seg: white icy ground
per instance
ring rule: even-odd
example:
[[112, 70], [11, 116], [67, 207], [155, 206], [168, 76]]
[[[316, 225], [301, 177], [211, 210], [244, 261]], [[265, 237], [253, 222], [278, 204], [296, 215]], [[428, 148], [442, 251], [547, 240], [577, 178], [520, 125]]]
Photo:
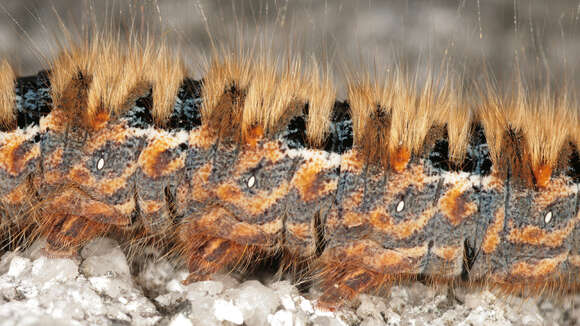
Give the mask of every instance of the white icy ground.
[[397, 286], [384, 298], [362, 294], [356, 302], [336, 314], [315, 309], [317, 293], [316, 288], [306, 295], [301, 295], [293, 285], [286, 281], [272, 281], [242, 280], [230, 275], [217, 275], [210, 281], [199, 282], [184, 286], [181, 282], [188, 273], [184, 270], [174, 268], [168, 261], [161, 259], [143, 260], [138, 275], [132, 275], [125, 255], [114, 240], [104, 238], [93, 241], [84, 248], [77, 259], [49, 259], [38, 254], [43, 242], [38, 242], [25, 252], [7, 252], [0, 260], [0, 325], [169, 325], [176, 326], [199, 325], [402, 325], [574, 325], [580, 318], [580, 295], [558, 301], [498, 297], [487, 291], [456, 290], [455, 299], [449, 299], [445, 288], [434, 290], [417, 282], [409, 286]]

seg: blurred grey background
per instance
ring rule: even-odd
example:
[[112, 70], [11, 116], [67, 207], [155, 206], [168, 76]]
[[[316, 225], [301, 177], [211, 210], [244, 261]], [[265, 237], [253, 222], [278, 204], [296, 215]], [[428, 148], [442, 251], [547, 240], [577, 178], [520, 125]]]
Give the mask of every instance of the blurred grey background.
[[354, 69], [361, 64], [379, 72], [395, 62], [403, 62], [414, 68], [430, 63], [436, 66], [445, 56], [457, 71], [474, 79], [478, 79], [484, 66], [501, 82], [512, 80], [516, 59], [528, 79], [555, 82], [578, 79], [575, 73], [580, 56], [580, 1], [504, 1], [500, 0], [418, 1], [338, 0], [334, 1], [280, 0], [186, 0], [156, 1], [20, 0], [1, 0], [0, 5], [0, 54], [10, 60], [21, 74], [30, 74], [46, 66], [46, 61], [58, 51], [55, 40], [62, 36], [59, 19], [71, 30], [80, 30], [93, 19], [119, 27], [123, 31], [145, 28], [167, 38], [172, 45], [179, 46], [186, 61], [195, 73], [200, 54], [207, 51], [211, 43], [205, 21], [214, 40], [231, 41], [241, 35], [243, 41], [251, 45], [256, 34], [266, 34], [269, 41], [265, 46], [275, 53], [285, 51], [289, 48], [307, 58], [313, 56], [330, 64], [340, 85], [345, 68]]

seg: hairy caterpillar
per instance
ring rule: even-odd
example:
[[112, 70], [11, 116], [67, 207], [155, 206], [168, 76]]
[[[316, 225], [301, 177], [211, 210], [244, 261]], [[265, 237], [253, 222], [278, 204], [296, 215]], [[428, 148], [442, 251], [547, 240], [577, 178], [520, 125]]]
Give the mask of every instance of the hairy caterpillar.
[[203, 279], [217, 271], [255, 256], [284, 252], [292, 265], [306, 262], [324, 290], [319, 304], [331, 308], [361, 293], [390, 283], [424, 276], [436, 282], [483, 283], [512, 292], [575, 291], [578, 286], [576, 275], [580, 266], [580, 238], [577, 223], [580, 218], [580, 121], [574, 101], [549, 93], [520, 93], [512, 99], [499, 96], [489, 84], [466, 97], [476, 99], [473, 105], [463, 102], [453, 85], [462, 84], [445, 75], [430, 75], [419, 85], [401, 70], [393, 71], [384, 85], [362, 78], [349, 80], [347, 101], [335, 101], [335, 91], [327, 76], [321, 76], [315, 65], [304, 73], [296, 61], [281, 69], [253, 58], [216, 55], [202, 81], [187, 78], [182, 64], [167, 52], [134, 45], [123, 48], [116, 42], [98, 40], [64, 52], [47, 71], [28, 77], [17, 77], [7, 63], [2, 63], [0, 74], [0, 178], [1, 226], [6, 230], [30, 229], [49, 238], [48, 255], [66, 254], [94, 236], [121, 231], [132, 237], [166, 237], [187, 263], [191, 273], [189, 280]]

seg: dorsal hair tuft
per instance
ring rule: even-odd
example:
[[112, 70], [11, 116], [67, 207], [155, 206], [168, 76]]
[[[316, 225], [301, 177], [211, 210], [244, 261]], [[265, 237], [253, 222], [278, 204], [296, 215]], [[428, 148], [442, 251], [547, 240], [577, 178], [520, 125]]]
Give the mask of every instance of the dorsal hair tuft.
[[444, 81], [445, 85], [441, 89], [441, 99], [438, 105], [435, 121], [438, 125], [446, 125], [449, 144], [449, 161], [459, 166], [464, 159], [472, 129], [474, 117], [473, 103], [466, 100], [464, 94], [463, 86], [459, 78], [450, 78]]
[[235, 60], [232, 56], [215, 54], [207, 65], [205, 75], [202, 81], [202, 94], [203, 98], [201, 110], [202, 121], [208, 128], [208, 130], [220, 137], [230, 136], [237, 140], [241, 140], [241, 126], [243, 109], [250, 76], [250, 64], [241, 60], [247, 60], [247, 57], [241, 55], [240, 60]]
[[[444, 124], [446, 119], [435, 117], [445, 115], [453, 105], [451, 93], [446, 90], [448, 81], [446, 76], [442, 75], [434, 76], [432, 70], [428, 70], [425, 77], [421, 80], [417, 74], [411, 78], [404, 67], [396, 66], [393, 71], [389, 71], [383, 84], [371, 82], [368, 74], [362, 77], [352, 76], [348, 78], [348, 99], [351, 106], [352, 114], [355, 146], [362, 148], [370, 161], [378, 162], [397, 171], [403, 170], [406, 166], [412, 155], [420, 155], [423, 151], [427, 135], [435, 124]], [[455, 134], [459, 133], [454, 129]]]
[[390, 106], [382, 106], [388, 101], [382, 98], [386, 93], [383, 86], [376, 82], [372, 82], [369, 74], [362, 76], [351, 75], [348, 79], [347, 87], [348, 93], [348, 100], [350, 107], [353, 127], [354, 139], [354, 146], [358, 148], [362, 151], [364, 157], [371, 162], [378, 163], [386, 167], [389, 166], [389, 155], [388, 146], [392, 116], [392, 111]]
[[567, 145], [567, 141], [572, 141], [578, 137], [576, 131], [578, 127], [576, 108], [566, 89], [556, 93], [546, 87], [542, 89], [529, 90], [524, 87], [520, 80], [509, 94], [499, 94], [492, 83], [487, 80], [478, 113], [484, 127], [491, 154], [492, 159], [497, 171], [511, 169], [512, 176], [519, 177], [525, 184], [544, 187], [549, 183], [550, 177]]
[[[254, 138], [254, 131], [257, 126], [267, 135], [276, 135], [291, 117], [302, 114], [306, 105], [309, 105], [306, 133], [308, 140], [312, 145], [321, 146], [328, 129], [335, 95], [334, 88], [327, 73], [321, 75], [317, 63], [313, 62], [307, 69], [307, 73], [303, 74], [302, 62], [299, 57], [285, 58], [281, 57], [273, 58], [263, 54], [255, 58], [252, 52], [236, 52], [222, 51], [211, 58], [203, 83], [203, 93], [202, 118], [206, 124], [213, 126], [228, 125], [217, 128], [237, 128], [240, 136], [234, 139], [244, 142]], [[214, 120], [223, 118], [225, 115], [238, 120], [227, 122]], [[230, 113], [218, 112], [224, 110], [234, 110]], [[232, 91], [239, 95], [232, 96]]]
[[477, 114], [477, 119], [483, 127], [491, 159], [496, 170], [501, 163], [502, 148], [504, 145], [504, 134], [509, 128], [507, 115], [505, 111], [504, 101], [503, 97], [499, 94], [494, 84], [487, 79], [483, 84], [476, 84], [478, 96]]
[[164, 44], [160, 46], [156, 47], [148, 46], [149, 51], [146, 51], [150, 54], [144, 57], [148, 60], [144, 63], [146, 67], [144, 79], [152, 85], [153, 91], [153, 110], [152, 115], [156, 123], [160, 125], [165, 125], [173, 109], [176, 96], [180, 86], [186, 75], [186, 69], [181, 57], [174, 53]]
[[[163, 42], [155, 43], [151, 40], [146, 40], [143, 46], [139, 38], [131, 38], [127, 40], [112, 36], [98, 34], [89, 40], [84, 41], [65, 50], [53, 61], [51, 78], [52, 92], [53, 99], [58, 102], [68, 84], [75, 76], [76, 72], [81, 71], [92, 80], [90, 87], [87, 93], [86, 107], [81, 108], [86, 112], [85, 117], [90, 120], [105, 111], [111, 116], [118, 116], [130, 108], [132, 104], [127, 101], [152, 89], [153, 104], [152, 115], [158, 125], [164, 125], [172, 111], [174, 102], [180, 85], [186, 75], [184, 65], [181, 60], [166, 47]], [[87, 126], [92, 123], [87, 121]]]
[[16, 127], [15, 98], [15, 73], [8, 61], [4, 59], [0, 61], [0, 130], [8, 130]]
[[580, 108], [577, 104], [573, 106], [577, 109], [573, 110], [574, 111], [575, 111], [574, 117], [573, 119], [569, 121], [569, 129], [571, 133], [571, 140], [575, 145], [579, 152], [580, 150]]
[[551, 173], [567, 141], [572, 135], [573, 130], [570, 129], [569, 121], [575, 121], [575, 116], [565, 90], [558, 94], [554, 94], [548, 87], [543, 90], [532, 91], [522, 90], [516, 94], [512, 94], [513, 98], [511, 103], [512, 121], [517, 130], [521, 130], [525, 139], [526, 146], [525, 151], [529, 158], [537, 186], [545, 187], [550, 179]]
[[53, 100], [54, 106], [57, 109], [66, 113], [67, 119], [65, 123], [79, 126], [88, 130], [98, 129], [102, 124], [100, 119], [96, 119], [102, 117], [102, 112], [95, 112], [95, 114], [89, 115], [89, 112], [84, 109], [87, 108], [88, 94], [92, 80], [92, 76], [86, 74], [79, 70], [68, 82], [59, 94], [58, 99]]
[[311, 65], [307, 68], [306, 81], [303, 90], [304, 90], [303, 97], [309, 104], [309, 114], [306, 123], [306, 134], [311, 145], [317, 147], [322, 145], [325, 137], [328, 133], [332, 111], [336, 95], [336, 90], [333, 84], [330, 70], [327, 63], [325, 68], [321, 71], [318, 62], [312, 58]]

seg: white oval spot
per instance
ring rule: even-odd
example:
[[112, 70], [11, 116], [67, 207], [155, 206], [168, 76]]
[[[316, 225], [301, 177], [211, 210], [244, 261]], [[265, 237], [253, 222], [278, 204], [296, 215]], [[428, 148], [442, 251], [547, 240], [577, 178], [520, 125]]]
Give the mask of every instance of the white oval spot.
[[103, 158], [100, 158], [97, 163], [97, 169], [100, 170], [104, 167], [104, 163], [105, 163]]
[[405, 205], [404, 201], [400, 201], [397, 206], [396, 209], [397, 212], [401, 212], [404, 209]]
[[546, 224], [550, 223], [550, 222], [552, 218], [552, 212], [549, 212], [545, 215], [544, 220]]
[[248, 179], [247, 185], [250, 189], [251, 188], [254, 186], [255, 182], [255, 178], [256, 177], [252, 176]]

